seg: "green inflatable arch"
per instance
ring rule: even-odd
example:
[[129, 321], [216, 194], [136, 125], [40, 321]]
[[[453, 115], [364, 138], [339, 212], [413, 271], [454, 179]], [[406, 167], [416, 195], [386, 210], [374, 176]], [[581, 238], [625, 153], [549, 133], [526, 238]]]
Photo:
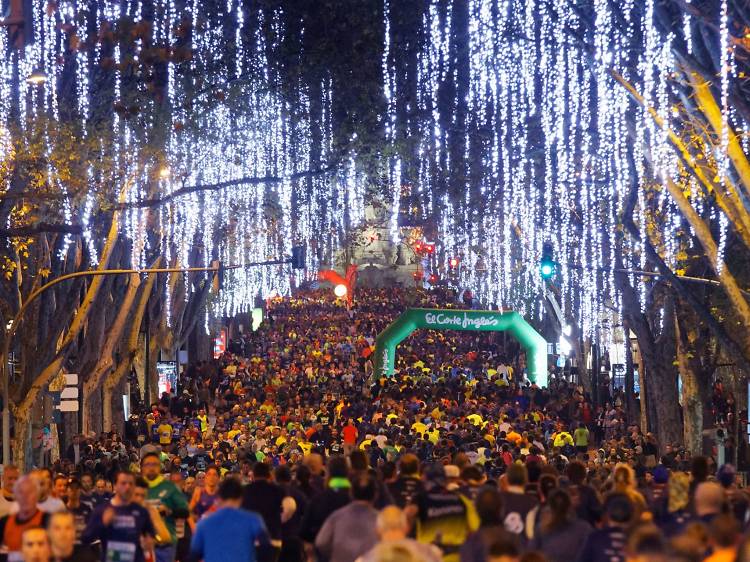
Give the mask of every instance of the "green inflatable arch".
[[375, 374], [379, 376], [392, 376], [395, 364], [396, 347], [410, 334], [417, 329], [480, 331], [507, 331], [517, 339], [525, 350], [527, 355], [527, 372], [529, 380], [543, 387], [547, 386], [547, 341], [525, 321], [521, 315], [515, 312], [413, 308], [405, 311], [377, 337], [375, 351]]

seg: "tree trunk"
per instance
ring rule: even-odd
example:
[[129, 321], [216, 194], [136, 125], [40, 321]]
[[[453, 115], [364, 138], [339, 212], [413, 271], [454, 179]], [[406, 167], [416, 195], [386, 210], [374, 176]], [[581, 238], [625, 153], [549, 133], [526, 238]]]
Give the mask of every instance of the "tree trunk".
[[[126, 294], [115, 319], [107, 334], [107, 337], [96, 365], [91, 373], [86, 379], [83, 386], [83, 424], [86, 431], [98, 431], [91, 423], [90, 416], [91, 411], [90, 404], [91, 397], [96, 395], [102, 379], [112, 368], [114, 364], [114, 351], [121, 338], [127, 320], [130, 314], [140, 284], [140, 279], [138, 274], [129, 275], [129, 281]], [[158, 267], [162, 258], [158, 258], [152, 267]], [[105, 424], [101, 429], [108, 428]]]
[[634, 423], [639, 418], [639, 414], [636, 410], [636, 404], [634, 390], [634, 369], [631, 345], [628, 328], [625, 325], [623, 328], [625, 344], [625, 393], [627, 418], [629, 423]]
[[152, 290], [158, 275], [151, 273], [148, 277], [142, 288], [138, 303], [133, 313], [127, 339], [123, 343], [121, 349], [121, 360], [113, 372], [108, 375], [102, 383], [102, 423], [104, 428], [110, 428], [112, 421], [112, 396], [113, 390], [117, 385], [130, 370], [138, 350], [140, 328]]
[[14, 436], [12, 446], [13, 463], [23, 472], [27, 472], [31, 467], [28, 461], [29, 457], [28, 452], [30, 432], [30, 424], [31, 412], [29, 410], [22, 413], [18, 412], [14, 414]]
[[[10, 404], [14, 416], [29, 414], [44, 386], [55, 376], [60, 372], [73, 344], [83, 328], [88, 314], [95, 302], [101, 286], [104, 281], [104, 276], [95, 276], [91, 282], [86, 292], [83, 302], [76, 311], [69, 328], [65, 334], [53, 360], [41, 372], [33, 381], [19, 405]], [[107, 268], [117, 239], [119, 223], [116, 213], [114, 213], [98, 269], [102, 270]], [[14, 451], [24, 451], [23, 442], [14, 446]], [[28, 436], [24, 434], [21, 436], [17, 433], [14, 441]], [[16, 463], [20, 463], [25, 459], [15, 459]]]
[[684, 423], [684, 443], [687, 450], [694, 455], [702, 454], [702, 448], [703, 414], [704, 406], [701, 399], [698, 380], [700, 374], [693, 371], [688, 356], [689, 351], [685, 347], [679, 336], [677, 342], [678, 346], [677, 361], [682, 383], [682, 403]]
[[110, 412], [111, 418], [109, 427], [115, 426], [120, 434], [124, 433], [125, 424], [124, 409], [122, 397], [126, 393], [129, 386], [128, 384], [127, 375], [122, 377], [118, 383], [110, 392], [111, 396], [111, 407]]
[[684, 425], [684, 440], [686, 448], [694, 455], [703, 454], [703, 430], [713, 425], [713, 420], [704, 415], [709, 405], [711, 384], [717, 354], [708, 334], [701, 334], [699, 327], [700, 323], [695, 313], [687, 307], [682, 306], [677, 308], [675, 319], [675, 329], [677, 349], [677, 362], [682, 382], [682, 401]]

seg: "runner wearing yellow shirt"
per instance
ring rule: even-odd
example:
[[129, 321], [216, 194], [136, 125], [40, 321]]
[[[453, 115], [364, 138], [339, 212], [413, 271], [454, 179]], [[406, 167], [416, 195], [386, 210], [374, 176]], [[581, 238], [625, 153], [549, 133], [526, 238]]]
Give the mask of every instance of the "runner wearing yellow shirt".
[[419, 421], [417, 421], [412, 424], [411, 428], [414, 432], [419, 434], [422, 435], [426, 432], [427, 428], [427, 425]]
[[439, 430], [435, 426], [434, 428], [426, 433], [430, 442], [434, 445], [435, 445], [439, 442], [440, 434]]
[[208, 429], [208, 418], [204, 409], [200, 409], [198, 413], [197, 418], [200, 424], [201, 433], [205, 433]]
[[234, 440], [236, 436], [240, 434], [242, 431], [240, 427], [239, 423], [235, 422], [232, 427], [232, 428], [227, 434], [227, 438], [230, 440]]
[[564, 430], [560, 430], [555, 436], [553, 442], [553, 446], [557, 448], [561, 448], [567, 445], [573, 446], [574, 442], [572, 437], [570, 433]]
[[168, 419], [165, 418], [163, 422], [157, 427], [157, 432], [159, 436], [159, 441], [160, 445], [165, 446], [170, 446], [172, 441], [172, 436], [174, 432], [173, 428]]
[[304, 455], [308, 455], [311, 453], [312, 447], [313, 446], [311, 442], [304, 440], [306, 441], [299, 441], [298, 444], [299, 447], [302, 451]]

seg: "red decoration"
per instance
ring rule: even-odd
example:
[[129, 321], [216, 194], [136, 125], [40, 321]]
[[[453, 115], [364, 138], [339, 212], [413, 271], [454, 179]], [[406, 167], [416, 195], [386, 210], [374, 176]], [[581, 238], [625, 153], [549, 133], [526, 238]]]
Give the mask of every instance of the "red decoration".
[[352, 306], [357, 274], [357, 265], [352, 264], [348, 266], [345, 277], [342, 276], [334, 270], [322, 270], [318, 272], [318, 279], [321, 281], [327, 281], [334, 285], [344, 285], [347, 289], [347, 293], [346, 297], [348, 306]]

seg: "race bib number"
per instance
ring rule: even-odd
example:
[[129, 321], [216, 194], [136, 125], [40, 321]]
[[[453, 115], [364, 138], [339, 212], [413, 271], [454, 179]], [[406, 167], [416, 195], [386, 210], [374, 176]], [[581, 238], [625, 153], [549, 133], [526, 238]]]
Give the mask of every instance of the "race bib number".
[[149, 506], [154, 508], [158, 511], [162, 504], [161, 500], [157, 498], [155, 499], [148, 499], [144, 502]]
[[134, 543], [114, 541], [107, 542], [106, 558], [104, 559], [108, 562], [135, 562], [136, 545]]
[[74, 520], [77, 538], [80, 538], [86, 527], [87, 522], [84, 515], [77, 514], [74, 516]]
[[175, 525], [176, 539], [180, 539], [184, 538], [185, 534], [185, 519], [179, 519], [175, 520]]

